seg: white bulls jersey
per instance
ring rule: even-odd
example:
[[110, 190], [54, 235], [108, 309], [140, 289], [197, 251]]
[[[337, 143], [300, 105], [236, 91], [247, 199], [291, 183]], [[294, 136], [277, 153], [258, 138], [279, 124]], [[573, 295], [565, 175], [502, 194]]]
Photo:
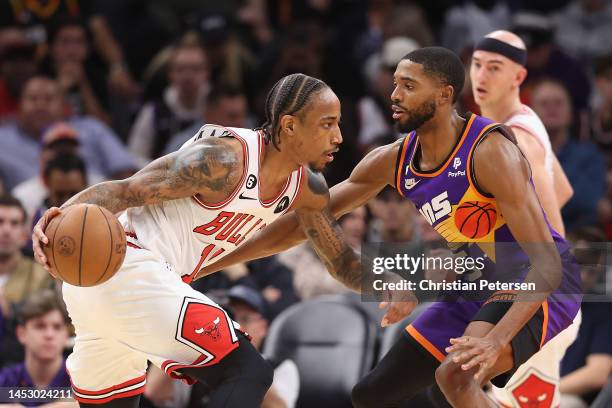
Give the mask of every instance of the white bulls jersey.
[[529, 107], [523, 104], [521, 109], [513, 114], [504, 124], [511, 127], [517, 127], [527, 132], [536, 138], [537, 141], [541, 144], [545, 151], [545, 167], [549, 175], [553, 176], [553, 160], [554, 154], [552, 150], [549, 136], [542, 122], [535, 112]]
[[148, 249], [163, 260], [187, 282], [191, 282], [195, 273], [208, 264], [217, 261], [232, 251], [257, 231], [287, 212], [297, 198], [305, 175], [303, 167], [293, 172], [289, 177], [284, 187], [273, 200], [263, 201], [260, 197], [259, 189], [260, 181], [260, 163], [264, 147], [263, 132], [239, 128], [227, 128], [215, 125], [204, 125], [197, 134], [183, 145], [181, 149], [204, 137], [233, 137], [241, 142], [244, 154], [244, 171], [238, 186], [225, 201], [217, 203], [206, 203], [194, 196], [141, 207], [129, 208], [120, 218], [127, 234], [128, 244]]

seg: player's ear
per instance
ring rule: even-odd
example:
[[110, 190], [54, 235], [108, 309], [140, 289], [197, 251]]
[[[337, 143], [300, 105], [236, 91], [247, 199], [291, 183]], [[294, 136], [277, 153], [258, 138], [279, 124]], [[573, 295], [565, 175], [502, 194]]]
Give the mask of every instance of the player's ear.
[[523, 67], [521, 66], [517, 71], [515, 78], [515, 80], [516, 86], [520, 86], [524, 81], [527, 76], [527, 70]]
[[280, 122], [280, 127], [281, 131], [289, 135], [293, 135], [294, 131], [295, 123], [295, 116], [286, 114], [281, 117]]
[[439, 100], [438, 99], [439, 104], [448, 103], [452, 105], [453, 98], [454, 94], [454, 88], [450, 85], [445, 85], [440, 88], [440, 91], [438, 96]]

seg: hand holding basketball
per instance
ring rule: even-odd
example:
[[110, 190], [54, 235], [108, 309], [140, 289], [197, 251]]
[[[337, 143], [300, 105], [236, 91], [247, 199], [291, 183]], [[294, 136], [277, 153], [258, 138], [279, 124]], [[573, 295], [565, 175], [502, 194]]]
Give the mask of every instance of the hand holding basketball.
[[45, 265], [52, 275], [72, 285], [85, 287], [100, 284], [111, 278], [122, 264], [126, 251], [126, 238], [123, 228], [115, 216], [105, 209], [94, 204], [77, 204], [65, 208], [61, 211], [56, 209], [45, 216], [35, 232], [33, 239], [39, 240], [38, 250], [44, 254], [37, 253], [37, 260]]
[[40, 264], [55, 277], [58, 278], [51, 270], [48, 260], [42, 248], [49, 243], [48, 237], [45, 235], [45, 231], [51, 219], [61, 214], [61, 210], [57, 207], [50, 207], [43, 215], [34, 227], [32, 233], [33, 249], [35, 260]]

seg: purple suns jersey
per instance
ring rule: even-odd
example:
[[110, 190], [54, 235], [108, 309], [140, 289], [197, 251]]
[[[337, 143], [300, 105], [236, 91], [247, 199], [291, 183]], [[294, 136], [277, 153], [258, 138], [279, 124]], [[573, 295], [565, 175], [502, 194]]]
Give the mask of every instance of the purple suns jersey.
[[[456, 253], [468, 255], [473, 258], [483, 257], [485, 266], [480, 275], [489, 281], [494, 275], [498, 280], [502, 274], [510, 281], [523, 280], [529, 265], [529, 260], [526, 253], [519, 246], [498, 209], [495, 198], [479, 190], [473, 172], [472, 153], [481, 141], [493, 130], [499, 130], [505, 133], [501, 125], [483, 117], [473, 114], [467, 114], [465, 125], [457, 144], [445, 162], [437, 168], [429, 171], [418, 170], [418, 158], [421, 153], [418, 139], [415, 130], [406, 136], [401, 146], [396, 166], [396, 188], [401, 195], [411, 200], [419, 211]], [[550, 232], [561, 255], [569, 250], [569, 244], [548, 224]], [[562, 293], [581, 293], [576, 278], [572, 276], [563, 286]], [[515, 276], [511, 278], [502, 272], [513, 272]], [[470, 280], [478, 277], [473, 275]], [[500, 178], [505, 176], [499, 173]]]

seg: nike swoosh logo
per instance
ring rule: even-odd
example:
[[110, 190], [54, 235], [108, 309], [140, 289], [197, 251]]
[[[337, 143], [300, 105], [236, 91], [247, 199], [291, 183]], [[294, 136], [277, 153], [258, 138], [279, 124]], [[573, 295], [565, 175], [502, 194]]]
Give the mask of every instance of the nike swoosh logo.
[[242, 192], [239, 196], [239, 199], [256, 200], [256, 198], [245, 196], [244, 196]]
[[406, 189], [410, 190], [416, 186], [421, 180], [419, 180], [417, 181], [411, 185], [407, 186], [409, 185], [405, 186], [406, 188]]

